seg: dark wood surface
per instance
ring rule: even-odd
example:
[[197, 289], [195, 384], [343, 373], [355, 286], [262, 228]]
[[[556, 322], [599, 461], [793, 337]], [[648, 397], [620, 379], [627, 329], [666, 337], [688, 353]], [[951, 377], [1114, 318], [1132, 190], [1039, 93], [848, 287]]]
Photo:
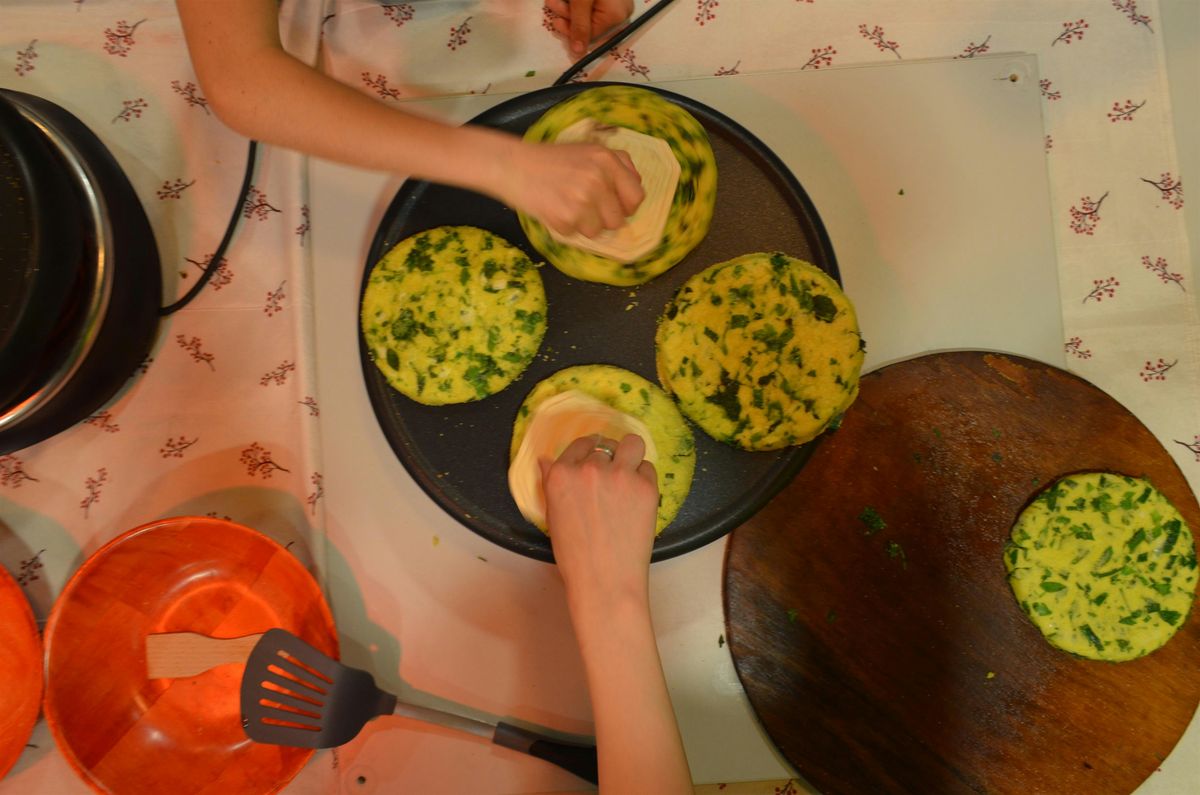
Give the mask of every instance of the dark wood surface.
[[[727, 636], [738, 674], [766, 731], [797, 771], [823, 793], [1129, 793], [1153, 773], [1180, 738], [1200, 702], [1200, 611], [1194, 610], [1168, 645], [1139, 660], [1115, 664], [1079, 659], [1051, 647], [1021, 611], [1011, 592], [1001, 554], [1017, 514], [1040, 489], [1067, 473], [1101, 469], [1150, 479], [1179, 509], [1194, 532], [1200, 529], [1200, 507], [1178, 467], [1160, 443], [1133, 415], [1096, 387], [1064, 371], [1023, 358], [978, 352], [931, 354], [864, 375], [859, 398], [791, 484], [729, 539], [724, 577]], [[860, 515], [870, 505], [887, 524], [871, 536]]]

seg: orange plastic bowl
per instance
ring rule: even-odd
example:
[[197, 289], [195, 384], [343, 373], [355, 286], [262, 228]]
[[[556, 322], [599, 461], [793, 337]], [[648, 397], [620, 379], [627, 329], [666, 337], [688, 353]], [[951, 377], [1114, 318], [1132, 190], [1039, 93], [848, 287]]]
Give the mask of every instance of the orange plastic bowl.
[[61, 750], [85, 781], [102, 793], [209, 793], [225, 795], [278, 792], [303, 767], [314, 751], [254, 743], [243, 732], [238, 693], [244, 665], [227, 663], [190, 678], [149, 680], [146, 672], [145, 637], [154, 632], [194, 632], [218, 638], [238, 637], [284, 627], [336, 658], [337, 640], [330, 611], [312, 575], [283, 547], [258, 532], [230, 522], [207, 518], [183, 517], [158, 521], [129, 531], [102, 547], [74, 574], [53, 607], [46, 629], [46, 719]]
[[30, 606], [22, 590], [5, 569], [0, 565], [0, 780], [4, 777], [22, 754], [31, 735], [38, 716], [42, 694], [42, 646], [37, 626]]

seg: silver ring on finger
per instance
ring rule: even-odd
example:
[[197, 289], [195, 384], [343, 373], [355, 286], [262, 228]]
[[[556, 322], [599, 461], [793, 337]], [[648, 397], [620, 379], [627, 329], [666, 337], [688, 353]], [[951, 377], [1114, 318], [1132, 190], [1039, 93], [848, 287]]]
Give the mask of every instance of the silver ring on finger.
[[598, 442], [593, 448], [593, 452], [599, 452], [604, 454], [608, 457], [610, 461], [615, 459], [615, 451], [612, 446], [604, 442]]

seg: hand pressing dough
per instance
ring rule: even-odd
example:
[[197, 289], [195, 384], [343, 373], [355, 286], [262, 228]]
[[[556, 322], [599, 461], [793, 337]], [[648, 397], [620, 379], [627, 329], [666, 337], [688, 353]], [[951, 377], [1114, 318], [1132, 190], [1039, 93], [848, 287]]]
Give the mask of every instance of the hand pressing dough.
[[615, 230], [605, 230], [590, 238], [580, 233], [563, 235], [551, 229], [550, 234], [555, 240], [626, 264], [642, 258], [655, 249], [661, 241], [674, 194], [678, 184], [681, 169], [668, 144], [663, 140], [623, 127], [607, 126], [587, 117], [561, 131], [554, 143], [598, 143], [610, 149], [627, 152], [640, 176], [644, 195], [642, 202], [622, 227]]

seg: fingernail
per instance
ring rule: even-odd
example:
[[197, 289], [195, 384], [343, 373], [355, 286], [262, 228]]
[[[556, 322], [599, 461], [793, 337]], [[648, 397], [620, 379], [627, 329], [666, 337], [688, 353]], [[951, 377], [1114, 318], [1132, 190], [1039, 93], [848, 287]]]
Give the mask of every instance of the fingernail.
[[576, 41], [572, 41], [571, 46], [572, 51], [576, 54], [582, 54], [585, 48], [583, 42], [578, 40], [574, 40]]

